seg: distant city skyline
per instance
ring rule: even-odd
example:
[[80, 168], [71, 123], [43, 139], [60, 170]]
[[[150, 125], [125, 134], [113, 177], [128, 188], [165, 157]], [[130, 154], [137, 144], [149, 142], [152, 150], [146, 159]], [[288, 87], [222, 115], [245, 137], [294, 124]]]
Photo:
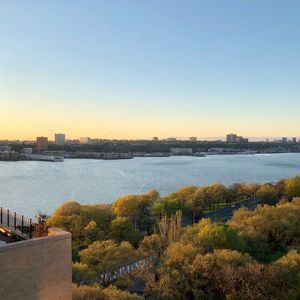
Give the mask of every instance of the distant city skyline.
[[290, 1], [217, 1], [117, 1], [44, 1], [31, 0], [12, 2], [6, 1], [1, 4], [0, 17], [0, 139], [34, 139], [40, 135], [52, 137], [55, 132], [64, 132], [69, 139], [87, 136], [111, 139], [151, 139], [154, 135], [161, 138], [194, 136], [200, 138], [225, 137], [228, 132], [236, 132], [246, 137], [280, 138], [286, 136], [291, 137], [300, 135], [300, 84], [299, 36], [300, 32], [300, 2]]
[[[4, 139], [0, 139], [0, 142], [7, 140], [12, 141], [16, 140], [23, 141], [31, 141], [35, 142], [37, 138], [42, 137], [46, 137], [50, 142], [54, 142], [58, 145], [63, 145], [67, 141], [72, 141], [76, 140], [80, 143], [84, 144], [89, 143], [90, 140], [104, 139], [111, 140], [126, 140], [126, 138], [107, 138], [99, 136], [82, 136], [70, 137], [64, 133], [56, 133], [52, 135], [41, 135], [36, 137], [30, 138]], [[127, 139], [130, 140], [152, 140], [156, 141], [167, 140], [176, 140], [199, 141], [215, 141], [219, 140], [226, 141], [228, 134], [224, 136], [213, 137], [197, 136], [167, 136], [163, 137], [157, 136], [152, 136], [148, 138], [139, 138]], [[238, 137], [246, 138], [250, 141], [267, 141], [265, 140], [274, 141], [281, 141], [286, 138], [288, 142], [296, 139], [296, 141], [300, 140], [300, 136], [289, 136], [285, 135], [281, 136], [261, 137], [251, 137], [238, 135]], [[57, 140], [57, 134], [59, 137], [60, 141]], [[63, 135], [63, 140], [61, 140], [61, 135]]]

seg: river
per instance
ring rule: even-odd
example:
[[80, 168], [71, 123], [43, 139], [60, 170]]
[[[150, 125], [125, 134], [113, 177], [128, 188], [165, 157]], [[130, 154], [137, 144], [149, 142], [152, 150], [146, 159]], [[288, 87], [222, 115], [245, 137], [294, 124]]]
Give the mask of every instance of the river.
[[62, 203], [69, 199], [74, 199], [82, 203], [111, 203], [119, 197], [126, 194], [142, 193], [154, 188], [158, 190], [160, 194], [164, 195], [186, 185], [196, 185], [200, 186], [217, 182], [227, 185], [236, 182], [270, 182], [295, 175], [300, 173], [300, 154], [289, 154], [236, 155], [218, 155], [203, 157], [177, 157], [155, 158], [137, 158], [130, 160], [103, 160], [67, 159], [63, 162], [40, 162], [34, 161], [0, 162], [0, 206], [14, 210], [21, 214], [32, 217], [39, 211], [49, 214]]

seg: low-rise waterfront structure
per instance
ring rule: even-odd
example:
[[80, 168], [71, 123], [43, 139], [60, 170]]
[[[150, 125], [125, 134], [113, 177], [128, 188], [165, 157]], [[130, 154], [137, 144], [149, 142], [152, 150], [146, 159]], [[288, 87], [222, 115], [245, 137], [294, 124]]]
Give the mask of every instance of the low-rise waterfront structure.
[[1, 152], [0, 153], [0, 160], [9, 161], [14, 161], [18, 160], [20, 156], [18, 152], [14, 151], [3, 151]]
[[171, 154], [175, 156], [184, 155], [193, 155], [193, 149], [191, 148], [171, 148], [170, 150]]
[[24, 159], [29, 160], [41, 161], [56, 162], [60, 162], [64, 161], [64, 156], [60, 155], [53, 155], [35, 154], [24, 154]]
[[23, 148], [22, 153], [26, 155], [31, 155], [33, 152], [33, 148]]
[[12, 150], [11, 147], [12, 146], [6, 145], [0, 145], [0, 152], [10, 152]]

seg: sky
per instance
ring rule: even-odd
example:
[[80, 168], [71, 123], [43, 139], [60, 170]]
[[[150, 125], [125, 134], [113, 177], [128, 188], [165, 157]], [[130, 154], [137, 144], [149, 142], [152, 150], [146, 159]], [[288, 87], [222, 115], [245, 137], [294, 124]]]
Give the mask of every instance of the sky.
[[103, 138], [132, 139], [158, 137], [224, 137], [226, 133], [235, 132], [243, 136], [254, 137], [300, 136], [300, 32], [300, 1], [253, 0], [249, 1], [215, 0], [210, 1], [144, 0], [72, 0], [30, 1], [32, 0], [0, 1], [0, 139], [32, 139], [42, 135], [52, 138], [55, 132], [64, 132], [69, 139], [84, 136]]

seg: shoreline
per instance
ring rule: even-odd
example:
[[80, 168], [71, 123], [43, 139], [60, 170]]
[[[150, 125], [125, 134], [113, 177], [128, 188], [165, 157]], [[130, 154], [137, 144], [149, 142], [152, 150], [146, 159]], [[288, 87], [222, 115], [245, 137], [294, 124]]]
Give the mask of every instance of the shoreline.
[[[106, 161], [127, 160], [131, 160], [137, 158], [160, 158], [181, 157], [187, 157], [202, 158], [210, 156], [228, 156], [253, 155], [266, 155], [287, 154], [300, 154], [300, 152], [260, 152], [254, 153], [242, 152], [236, 153], [232, 152], [234, 153], [207, 153], [199, 155], [153, 155], [149, 154], [133, 156], [129, 157], [119, 158], [121, 157], [115, 158], [107, 158], [85, 157], [64, 157], [65, 160], [102, 160]], [[29, 161], [50, 162], [64, 162], [62, 161], [56, 161], [37, 159], [26, 159], [22, 158], [18, 159], [14, 158], [15, 159], [6, 159], [0, 158], [0, 162], [10, 162]]]

